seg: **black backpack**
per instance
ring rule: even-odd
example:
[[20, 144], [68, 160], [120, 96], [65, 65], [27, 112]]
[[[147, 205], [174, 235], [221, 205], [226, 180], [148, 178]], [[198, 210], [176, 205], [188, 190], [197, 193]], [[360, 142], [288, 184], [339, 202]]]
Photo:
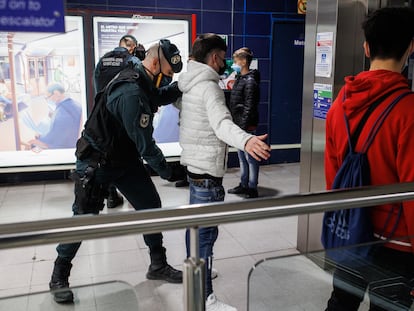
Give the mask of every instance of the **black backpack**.
[[[126, 133], [118, 133], [121, 131], [125, 131], [118, 121], [107, 108], [106, 103], [107, 93], [110, 88], [119, 83], [125, 83], [132, 82], [140, 84], [139, 74], [133, 69], [128, 67], [120, 72], [108, 83], [104, 89], [97, 93], [94, 100], [94, 105], [90, 114], [84, 126], [82, 134], [77, 143], [75, 154], [79, 160], [89, 159], [100, 164], [106, 163], [110, 158], [112, 162], [117, 158], [117, 154], [130, 147], [135, 151], [135, 146]], [[114, 133], [118, 131], [116, 135]]]
[[117, 74], [122, 70], [130, 66], [132, 55], [125, 49], [120, 50], [114, 50], [106, 53], [100, 60], [97, 66], [97, 70], [99, 71], [99, 75], [96, 78], [95, 83], [96, 91], [98, 92], [105, 88], [105, 87], [115, 76]]

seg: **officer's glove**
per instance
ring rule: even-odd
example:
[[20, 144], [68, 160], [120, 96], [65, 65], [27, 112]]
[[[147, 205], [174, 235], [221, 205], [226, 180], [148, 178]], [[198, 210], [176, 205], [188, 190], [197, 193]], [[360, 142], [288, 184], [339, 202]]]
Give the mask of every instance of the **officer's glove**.
[[186, 180], [187, 176], [186, 168], [180, 164], [178, 163], [170, 163], [168, 165], [171, 170], [171, 174], [169, 178], [166, 179], [170, 182], [173, 182], [181, 180]]

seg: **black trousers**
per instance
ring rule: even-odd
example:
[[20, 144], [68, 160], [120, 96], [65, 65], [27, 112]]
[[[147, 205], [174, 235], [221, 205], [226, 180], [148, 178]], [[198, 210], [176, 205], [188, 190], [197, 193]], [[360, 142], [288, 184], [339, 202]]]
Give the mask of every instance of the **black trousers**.
[[[93, 178], [91, 182], [106, 190], [109, 184], [113, 183], [126, 198], [135, 210], [141, 210], [155, 208], [161, 208], [161, 200], [148, 172], [142, 162], [128, 167], [116, 168], [105, 167], [96, 169]], [[81, 244], [81, 241], [73, 243], [59, 244], [57, 247], [58, 256], [70, 261], [74, 258]], [[150, 252], [162, 252], [163, 237], [161, 233], [155, 233], [153, 234], [144, 234], [144, 240], [146, 244], [150, 249]], [[79, 175], [83, 176], [88, 166], [88, 161], [77, 161], [76, 166], [76, 170]], [[75, 202], [72, 207], [74, 215], [86, 214], [76, 205], [76, 190], [75, 193]], [[104, 194], [97, 199], [103, 202], [95, 202], [97, 206], [103, 206]], [[90, 212], [95, 214], [99, 213], [99, 209]]]

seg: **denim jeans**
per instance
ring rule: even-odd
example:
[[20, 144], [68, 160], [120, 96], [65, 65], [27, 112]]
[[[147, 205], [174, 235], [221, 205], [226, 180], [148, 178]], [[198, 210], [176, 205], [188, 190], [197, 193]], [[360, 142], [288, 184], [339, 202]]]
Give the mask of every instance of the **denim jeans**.
[[[216, 226], [211, 227], [199, 228], [199, 257], [204, 259], [206, 264], [206, 282], [205, 287], [206, 299], [213, 291], [211, 273], [213, 258], [213, 247], [218, 235], [218, 227]], [[204, 180], [206, 187], [195, 186], [193, 180], [189, 177], [190, 199], [190, 204], [202, 203], [217, 202], [224, 201], [225, 192], [223, 186], [221, 185], [210, 186], [211, 180], [208, 179]], [[187, 257], [190, 257], [189, 230], [186, 230], [186, 239]]]
[[258, 184], [259, 166], [259, 162], [255, 159], [246, 151], [238, 150], [238, 154], [240, 166], [241, 174], [241, 185], [246, 188], [256, 189]]
[[[161, 201], [158, 193], [146, 169], [141, 162], [136, 165], [132, 165], [128, 167], [120, 168], [110, 168], [104, 167], [96, 169], [93, 182], [96, 183], [106, 185], [105, 189], [112, 182], [126, 198], [135, 210], [140, 210], [161, 207]], [[74, 258], [82, 242], [74, 242], [76, 243], [59, 244], [57, 247], [58, 256], [70, 261]], [[159, 251], [162, 247], [162, 243], [163, 237], [161, 233], [156, 233], [152, 234], [144, 234], [144, 240], [146, 244], [150, 249]], [[80, 174], [84, 174], [87, 166], [87, 162], [81, 161], [77, 161], [76, 166], [76, 171]], [[78, 211], [76, 204], [73, 204], [72, 208], [74, 216], [81, 214]], [[104, 200], [104, 196], [102, 196], [102, 205]]]

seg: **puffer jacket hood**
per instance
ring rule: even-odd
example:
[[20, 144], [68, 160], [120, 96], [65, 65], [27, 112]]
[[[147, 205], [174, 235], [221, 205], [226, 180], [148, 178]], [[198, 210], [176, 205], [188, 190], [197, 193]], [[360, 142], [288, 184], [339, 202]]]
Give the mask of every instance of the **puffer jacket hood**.
[[193, 61], [189, 61], [187, 69], [188, 71], [180, 74], [180, 78], [178, 82], [179, 89], [184, 93], [189, 92], [193, 87], [197, 85], [201, 82], [211, 81], [215, 83], [219, 83], [219, 77], [218, 73], [214, 71], [211, 67], [205, 64], [199, 62]]

